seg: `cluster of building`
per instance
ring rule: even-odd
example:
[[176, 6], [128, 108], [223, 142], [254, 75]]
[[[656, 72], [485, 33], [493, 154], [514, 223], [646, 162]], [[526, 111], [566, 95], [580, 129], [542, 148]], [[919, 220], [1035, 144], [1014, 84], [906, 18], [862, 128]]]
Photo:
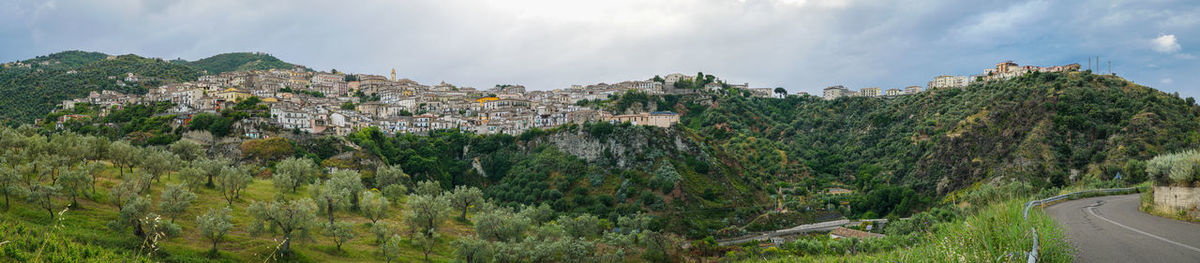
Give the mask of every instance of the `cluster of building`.
[[909, 86], [902, 89], [895, 88], [884, 90], [878, 87], [874, 87], [864, 88], [858, 91], [851, 90], [841, 85], [827, 87], [823, 91], [823, 98], [829, 100], [844, 97], [890, 97], [908, 95], [919, 93], [924, 90], [919, 86]]
[[[193, 82], [170, 84], [151, 89], [144, 95], [133, 95], [110, 91], [93, 92], [87, 97], [62, 102], [61, 109], [72, 109], [78, 102], [102, 106], [102, 114], [114, 106], [170, 100], [176, 105], [166, 113], [178, 115], [178, 125], [186, 125], [196, 114], [220, 112], [252, 97], [258, 97], [269, 109], [269, 118], [252, 118], [245, 121], [264, 123], [285, 129], [320, 134], [344, 135], [361, 128], [376, 127], [387, 133], [423, 133], [431, 130], [456, 128], [482, 134], [517, 134], [532, 128], [548, 128], [570, 123], [599, 122], [628, 122], [638, 125], [668, 127], [678, 122], [680, 116], [672, 112], [626, 112], [614, 113], [583, 106], [577, 102], [584, 100], [603, 100], [632, 90], [652, 94], [691, 94], [704, 91], [695, 89], [675, 89], [673, 83], [694, 77], [681, 74], [672, 74], [650, 80], [627, 81], [611, 84], [575, 85], [570, 88], [545, 91], [531, 91], [520, 85], [500, 85], [484, 90], [446, 84], [426, 85], [407, 79], [397, 79], [394, 69], [390, 77], [374, 75], [315, 72], [301, 68], [287, 70], [236, 71], [204, 76]], [[752, 89], [745, 85], [714, 84], [703, 87], [706, 89], [735, 88], [745, 89], [755, 96], [768, 97], [772, 95], [772, 89]], [[137, 82], [137, 75], [130, 74], [118, 80]]]
[[958, 76], [944, 75], [938, 76], [928, 83], [929, 89], [944, 88], [962, 88], [968, 86], [971, 82], [982, 81], [1005, 80], [1017, 77], [1034, 72], [1061, 72], [1078, 71], [1082, 67], [1078, 64], [1072, 64], [1057, 66], [1044, 67], [1028, 65], [1021, 66], [1011, 61], [1006, 61], [997, 64], [994, 68], [985, 69], [983, 73], [978, 75], [964, 76]]
[[[1010, 60], [996, 64], [994, 68], [985, 69], [981, 75], [961, 76], [941, 75], [926, 84], [928, 89], [951, 88], [964, 88], [974, 82], [981, 81], [1005, 80], [1017, 77], [1033, 72], [1059, 72], [1078, 71], [1082, 67], [1078, 64], [1072, 64], [1057, 66], [1044, 67], [1028, 65], [1022, 67]], [[883, 90], [877, 87], [864, 88], [858, 91], [854, 91], [840, 85], [824, 88], [823, 98], [829, 100], [844, 97], [889, 97], [915, 94], [924, 91], [921, 86], [909, 86], [902, 89], [895, 88]]]

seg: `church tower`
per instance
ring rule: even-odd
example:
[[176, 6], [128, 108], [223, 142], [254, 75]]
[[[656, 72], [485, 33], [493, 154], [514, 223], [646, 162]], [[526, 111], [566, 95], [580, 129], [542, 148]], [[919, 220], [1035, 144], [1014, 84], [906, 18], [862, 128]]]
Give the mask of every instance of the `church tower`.
[[391, 81], [396, 81], [396, 72], [394, 68], [392, 68], [391, 73]]

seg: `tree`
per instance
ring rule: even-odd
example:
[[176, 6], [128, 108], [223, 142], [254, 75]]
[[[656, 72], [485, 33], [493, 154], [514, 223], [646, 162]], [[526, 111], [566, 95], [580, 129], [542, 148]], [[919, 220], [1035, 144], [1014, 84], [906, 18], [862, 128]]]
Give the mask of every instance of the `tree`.
[[430, 232], [426, 235], [418, 235], [413, 238], [412, 243], [416, 246], [422, 251], [424, 258], [425, 262], [430, 262], [429, 257], [428, 257], [433, 251], [435, 249], [438, 242], [439, 234], [435, 232]]
[[787, 96], [787, 90], [781, 87], [777, 87], [774, 89], [774, 93], [777, 95], [781, 97], [784, 97], [786, 94]]
[[449, 193], [449, 201], [454, 208], [461, 211], [460, 218], [466, 219], [467, 211], [474, 205], [483, 201], [483, 192], [478, 188], [459, 185], [453, 191]]
[[442, 191], [441, 185], [436, 182], [428, 180], [424, 181], [418, 182], [418, 186], [414, 190], [414, 194], [420, 195], [433, 196], [441, 195]]
[[407, 198], [405, 220], [409, 223], [411, 229], [420, 229], [424, 235], [432, 235], [441, 221], [445, 218], [449, 211], [449, 203], [444, 196], [436, 196], [417, 194], [413, 194]]
[[452, 246], [455, 248], [454, 252], [457, 262], [470, 263], [483, 263], [490, 262], [492, 253], [490, 244], [485, 240], [480, 239], [474, 235], [470, 235], [465, 237], [457, 239], [452, 242]]
[[53, 200], [55, 196], [60, 194], [60, 187], [45, 183], [39, 182], [30, 186], [30, 188], [27, 194], [27, 201], [36, 205], [44, 209], [48, 212], [50, 219], [54, 219], [54, 204]]
[[174, 223], [175, 218], [186, 211], [197, 198], [197, 195], [188, 190], [186, 183], [171, 185], [161, 192], [159, 211], [170, 218], [172, 223]]
[[217, 178], [217, 185], [223, 196], [227, 201], [228, 205], [232, 206], [232, 202], [240, 197], [240, 191], [246, 187], [253, 179], [248, 170], [243, 167], [225, 167], [220, 170], [220, 173]]
[[355, 237], [355, 233], [353, 230], [353, 226], [351, 223], [340, 221], [333, 224], [327, 225], [324, 229], [323, 233], [334, 241], [338, 250], [341, 251], [341, 245], [347, 241]]
[[371, 190], [367, 190], [362, 193], [362, 204], [361, 211], [365, 217], [369, 219], [373, 223], [377, 223], [378, 220], [386, 217], [391, 203], [387, 198], [380, 195], [377, 191]]
[[143, 219], [147, 214], [148, 216], [151, 203], [149, 196], [146, 197], [136, 196], [121, 207], [118, 220], [109, 223], [109, 227], [115, 230], [122, 230], [128, 227], [133, 229], [133, 233], [135, 236], [145, 238], [147, 233], [143, 227]]
[[547, 203], [542, 203], [536, 206], [524, 206], [520, 213], [525, 217], [530, 219], [532, 223], [540, 226], [554, 218], [554, 211]]
[[398, 235], [391, 235], [386, 242], [382, 243], [379, 249], [386, 261], [390, 263], [394, 259], [400, 256], [400, 254], [402, 251], [400, 246], [401, 242], [401, 237]]
[[290, 255], [290, 241], [296, 238], [308, 236], [311, 229], [315, 224], [317, 205], [310, 199], [305, 198], [300, 200], [263, 202], [255, 201], [249, 206], [248, 211], [254, 218], [250, 228], [252, 233], [260, 233], [266, 231], [282, 233], [283, 240], [280, 246], [280, 252], [285, 255]]
[[387, 186], [382, 189], [381, 194], [386, 197], [392, 200], [399, 200], [407, 194], [408, 189], [403, 185], [397, 184], [393, 184]]
[[126, 203], [138, 197], [138, 192], [142, 189], [144, 184], [149, 184], [151, 176], [143, 173], [124, 175], [122, 181], [109, 190], [109, 200], [111, 200], [118, 210], [123, 209]]
[[361, 176], [357, 171], [351, 170], [340, 170], [330, 175], [330, 178], [327, 183], [347, 193], [352, 210], [359, 210], [359, 199], [358, 194], [363, 191], [364, 187], [362, 183]]
[[532, 224], [529, 218], [520, 214], [513, 212], [511, 209], [502, 207], [481, 212], [474, 216], [474, 226], [476, 233], [480, 238], [503, 242], [509, 242], [518, 241], [531, 226]]
[[375, 186], [379, 189], [385, 189], [389, 186], [394, 185], [408, 186], [411, 181], [411, 177], [405, 173], [400, 165], [392, 165], [390, 166], [379, 166], [375, 172]]
[[161, 181], [160, 177], [175, 169], [179, 159], [173, 154], [169, 152], [160, 150], [144, 150], [138, 162], [142, 169], [150, 173], [156, 181]]
[[72, 206], [78, 207], [77, 196], [85, 194], [86, 189], [92, 184], [92, 178], [88, 173], [91, 171], [84, 167], [79, 167], [74, 169], [67, 169], [59, 179], [55, 182], [65, 195], [66, 194], [70, 198]]
[[319, 172], [319, 170], [311, 159], [290, 157], [276, 164], [276, 170], [272, 177], [272, 181], [277, 189], [281, 191], [289, 191], [294, 193], [299, 186], [312, 181]]
[[196, 186], [204, 184], [207, 176], [206, 172], [203, 170], [194, 166], [189, 166], [179, 170], [178, 174], [180, 178], [190, 191], [195, 191]]
[[200, 145], [189, 140], [179, 140], [169, 145], [169, 151], [177, 156], [184, 161], [191, 162], [206, 156], [205, 149]]
[[211, 208], [205, 213], [196, 217], [197, 226], [202, 236], [212, 241], [212, 247], [210, 251], [211, 255], [216, 255], [218, 251], [217, 248], [218, 243], [232, 227], [232, 222], [231, 209], [228, 207]]
[[93, 198], [96, 196], [95, 184], [96, 184], [100, 176], [100, 172], [104, 170], [105, 166], [103, 164], [92, 162], [94, 163], [85, 164], [79, 167], [80, 171], [88, 176], [90, 176], [90, 180], [88, 182]]
[[322, 213], [327, 215], [329, 224], [334, 223], [334, 214], [335, 210], [340, 210], [346, 208], [349, 204], [349, 197], [350, 193], [343, 188], [339, 187], [331, 181], [320, 182], [314, 183], [310, 188], [310, 197], [314, 200], [316, 205]]
[[384, 221], [382, 222], [378, 222], [372, 223], [372, 226], [370, 230], [376, 237], [376, 244], [382, 245], [387, 241], [386, 239], [394, 234], [394, 228], [389, 222]]
[[107, 152], [109, 159], [117, 165], [122, 177], [124, 174], [124, 170], [120, 168], [128, 168], [132, 173], [132, 165], [136, 162], [136, 158], [140, 155], [139, 153], [140, 149], [124, 141], [117, 141], [109, 145]]
[[0, 193], [4, 194], [5, 202], [5, 209], [7, 210], [10, 206], [10, 196], [21, 194], [20, 188], [18, 185], [20, 181], [20, 177], [16, 170], [12, 169], [8, 164], [0, 164]]
[[281, 159], [285, 157], [293, 155], [295, 151], [290, 141], [285, 138], [279, 137], [273, 138], [249, 140], [241, 144], [242, 155], [245, 157], [251, 157], [260, 162], [268, 162]]
[[208, 159], [203, 159], [203, 158], [193, 162], [192, 166], [197, 168], [203, 170], [207, 177], [207, 181], [206, 186], [211, 187], [215, 187], [214, 178], [218, 176], [221, 172], [223, 168], [230, 166], [232, 162], [229, 160], [224, 158]]
[[572, 218], [565, 215], [559, 217], [556, 221], [570, 236], [580, 238], [594, 238], [599, 236], [607, 227], [605, 226], [607, 222], [602, 222], [599, 218], [594, 215], [588, 214], [585, 214]]

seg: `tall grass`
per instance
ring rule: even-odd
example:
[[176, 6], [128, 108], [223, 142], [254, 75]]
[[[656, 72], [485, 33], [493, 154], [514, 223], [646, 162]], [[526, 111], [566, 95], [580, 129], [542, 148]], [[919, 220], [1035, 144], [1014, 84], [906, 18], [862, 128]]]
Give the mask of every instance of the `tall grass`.
[[1014, 199], [982, 208], [979, 212], [956, 221], [944, 223], [931, 232], [924, 233], [923, 242], [907, 248], [893, 250], [879, 253], [831, 256], [790, 256], [767, 260], [757, 259], [751, 261], [770, 262], [1025, 262], [1027, 254], [1033, 243], [1030, 228], [1037, 228], [1040, 248], [1038, 262], [1068, 262], [1072, 260], [1073, 252], [1062, 231], [1048, 216], [1039, 210], [1031, 211], [1028, 221], [1022, 218], [1023, 201]]

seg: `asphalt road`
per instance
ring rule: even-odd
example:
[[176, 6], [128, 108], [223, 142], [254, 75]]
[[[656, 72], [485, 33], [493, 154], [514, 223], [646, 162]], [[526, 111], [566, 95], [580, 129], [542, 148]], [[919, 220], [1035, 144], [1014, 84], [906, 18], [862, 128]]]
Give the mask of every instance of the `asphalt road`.
[[1137, 194], [1099, 197], [1068, 201], [1053, 205], [1045, 209], [1065, 231], [1070, 241], [1078, 251], [1075, 262], [1200, 262], [1200, 224], [1185, 222], [1146, 214], [1138, 210], [1139, 198]]

